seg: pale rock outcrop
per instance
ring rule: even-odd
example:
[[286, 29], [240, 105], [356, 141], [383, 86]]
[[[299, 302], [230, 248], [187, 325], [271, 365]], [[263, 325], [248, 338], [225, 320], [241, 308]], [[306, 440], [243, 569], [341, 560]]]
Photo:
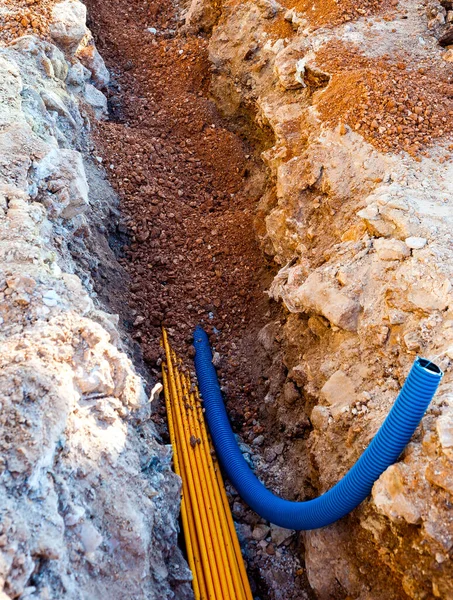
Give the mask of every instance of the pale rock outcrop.
[[36, 185], [40, 192], [40, 199], [54, 217], [61, 217], [65, 219], [71, 219], [85, 211], [88, 206], [88, 186], [81, 154], [73, 150], [64, 150], [53, 148], [42, 160], [36, 161], [34, 166], [35, 170]]
[[213, 2], [210, 0], [193, 0], [187, 4], [189, 5], [183, 15], [186, 30], [197, 32], [202, 31], [210, 31], [215, 24], [218, 14]]
[[343, 292], [337, 282], [324, 279], [320, 273], [311, 273], [302, 285], [290, 291], [286, 288], [282, 298], [294, 312], [314, 312], [322, 315], [330, 321], [333, 325], [349, 331], [356, 331], [358, 324], [358, 319], [361, 309], [360, 304]]
[[76, 52], [76, 56], [80, 61], [90, 72], [92, 81], [97, 88], [102, 89], [106, 87], [110, 80], [110, 75], [106, 67], [103, 59], [97, 49], [92, 38], [87, 39], [86, 35], [84, 43], [79, 44]]
[[421, 520], [421, 516], [420, 512], [405, 492], [407, 488], [407, 483], [404, 477], [404, 465], [400, 464], [396, 464], [388, 468], [373, 488], [373, 499], [379, 512], [387, 516], [392, 520], [396, 520], [400, 519], [413, 524], [418, 524]]
[[300, 75], [300, 69], [297, 68], [299, 62], [305, 54], [302, 49], [287, 46], [286, 48], [282, 48], [278, 53], [275, 59], [274, 69], [280, 84], [286, 89], [299, 89], [305, 86], [304, 82]]
[[413, 236], [411, 237], [406, 238], [405, 242], [409, 249], [418, 250], [422, 248], [426, 245], [427, 241], [426, 238]]
[[322, 398], [328, 403], [332, 416], [336, 417], [349, 410], [349, 407], [357, 401], [354, 385], [346, 373], [338, 369], [326, 382], [320, 392]]
[[110, 79], [109, 73], [102, 58], [96, 48], [91, 33], [86, 26], [86, 6], [78, 0], [65, 0], [56, 4], [52, 10], [52, 21], [50, 25], [50, 35], [52, 39], [70, 61], [71, 67], [67, 82], [74, 92], [82, 96], [84, 100], [91, 108], [96, 119], [102, 119], [107, 113], [107, 100], [104, 94], [100, 91], [106, 88]]
[[94, 114], [97, 119], [101, 119], [103, 115], [107, 114], [107, 99], [105, 95], [93, 85], [88, 82], [85, 87], [84, 98], [93, 110]]
[[404, 243], [399, 240], [379, 238], [374, 241], [374, 248], [378, 256], [382, 260], [388, 261], [397, 260], [402, 260], [410, 255], [410, 251], [408, 246]]
[[[274, 346], [266, 337], [271, 361], [278, 350], [289, 376], [277, 392], [272, 385], [273, 400], [265, 403], [285, 428], [306, 410], [313, 426], [303, 462], [320, 494], [328, 489], [352, 466], [377, 431], [403, 383], [416, 354], [426, 355], [447, 369], [439, 394], [400, 461], [381, 476], [370, 499], [349, 517], [325, 529], [303, 534], [308, 578], [319, 598], [354, 598], [362, 600], [387, 600], [453, 598], [453, 523], [451, 514], [453, 465], [451, 445], [452, 385], [450, 360], [453, 355], [452, 299], [453, 263], [451, 236], [453, 221], [452, 160], [440, 160], [450, 141], [441, 139], [430, 155], [415, 159], [404, 152], [381, 154], [356, 131], [340, 122], [335, 128], [326, 124], [323, 97], [337, 72], [326, 73], [316, 65], [318, 53], [338, 41], [367, 59], [377, 59], [403, 51], [412, 66], [426, 60], [442, 68], [443, 52], [432, 36], [443, 10], [436, 11], [430, 31], [423, 11], [417, 12], [408, 0], [400, 0], [397, 9], [404, 9], [409, 19], [386, 23], [372, 16], [331, 27], [310, 27], [294, 7], [284, 18], [293, 25], [293, 33], [256, 3], [225, 0], [208, 48], [213, 67], [212, 92], [226, 116], [251, 115], [246, 130], [256, 126], [265, 138], [263, 160], [269, 169], [269, 187], [259, 207], [260, 233], [263, 248], [281, 267], [268, 291], [272, 298], [280, 299], [290, 312]], [[279, 482], [299, 498], [314, 491], [293, 473], [301, 471], [300, 448], [287, 451]], [[285, 391], [287, 382], [298, 387], [299, 398], [288, 404]]]
[[[134, 597], [152, 599], [192, 597], [190, 573], [177, 547], [180, 481], [171, 470], [172, 448], [159, 443], [149, 412], [149, 405], [142, 381], [125, 352], [117, 327], [118, 318], [102, 311], [93, 289], [89, 271], [71, 253], [79, 229], [90, 230], [90, 218], [101, 219], [97, 211], [105, 210], [105, 186], [100, 197], [89, 186], [82, 150], [88, 146], [88, 117], [86, 113], [86, 72], [80, 67], [76, 97], [65, 83], [68, 73], [78, 71], [77, 63], [70, 67], [61, 49], [28, 35], [0, 49], [0, 515], [0, 597], [4, 600], [23, 598], [38, 600], [61, 598], [72, 600]], [[78, 2], [65, 2], [54, 7], [53, 37], [72, 52], [85, 34], [85, 7]], [[102, 260], [86, 248], [84, 252], [93, 262]]]

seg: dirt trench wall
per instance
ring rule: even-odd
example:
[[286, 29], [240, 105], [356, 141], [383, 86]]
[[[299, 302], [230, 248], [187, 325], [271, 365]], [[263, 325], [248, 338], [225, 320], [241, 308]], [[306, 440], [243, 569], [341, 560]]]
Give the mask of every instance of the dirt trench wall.
[[300, 420], [307, 437], [309, 480], [296, 478], [301, 456], [285, 456], [286, 464], [293, 467], [291, 490], [295, 498], [328, 490], [357, 459], [383, 421], [417, 354], [436, 359], [447, 372], [436, 398], [400, 461], [388, 469], [374, 486], [372, 497], [349, 517], [328, 528], [303, 534], [308, 579], [320, 598], [350, 598], [366, 600], [453, 598], [453, 453], [453, 402], [450, 364], [453, 357], [453, 261], [451, 239], [453, 212], [449, 84], [452, 74], [449, 53], [437, 43], [448, 28], [448, 3], [339, 3], [241, 2], [226, 0], [210, 41], [210, 56], [213, 67], [212, 93], [225, 114], [235, 118], [255, 114], [255, 127], [269, 127], [276, 141], [261, 155], [269, 170], [269, 187], [258, 208], [257, 221], [265, 252], [282, 267], [268, 292], [287, 307], [287, 318], [270, 326], [263, 336], [271, 355], [282, 356], [288, 377], [280, 387], [272, 386], [263, 401], [262, 412], [276, 416], [281, 431]]
[[[190, 574], [177, 548], [180, 483], [171, 470], [171, 448], [160, 444], [149, 416], [149, 404], [142, 382], [126, 353], [117, 328], [118, 317], [101, 310], [91, 273], [102, 270], [118, 275], [119, 269], [105, 239], [105, 218], [115, 210], [115, 197], [89, 153], [90, 121], [105, 114], [106, 99], [100, 90], [108, 83], [108, 73], [85, 25], [86, 9], [80, 2], [71, 0], [60, 3], [37, 3], [32, 9], [41, 10], [42, 38], [29, 34], [0, 47], [0, 538], [0, 599], [156, 598], [191, 597]], [[11, 2], [3, 8], [2, 18], [14, 6]]]

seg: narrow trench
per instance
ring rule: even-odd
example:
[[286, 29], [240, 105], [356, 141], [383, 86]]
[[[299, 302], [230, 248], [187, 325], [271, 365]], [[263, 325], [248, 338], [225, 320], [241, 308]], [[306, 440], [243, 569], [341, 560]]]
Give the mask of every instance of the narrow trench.
[[[263, 413], [262, 402], [269, 384], [269, 360], [258, 341], [258, 332], [269, 322], [284, 318], [278, 305], [270, 301], [265, 293], [274, 275], [274, 267], [262, 254], [255, 231], [256, 206], [266, 186], [266, 174], [258, 155], [270, 140], [253, 143], [234, 132], [235, 126], [222, 119], [209, 97], [210, 73], [206, 36], [182, 35], [178, 33], [177, 13], [171, 3], [133, 0], [87, 0], [90, 28], [112, 77], [108, 92], [110, 120], [98, 124], [93, 132], [97, 154], [101, 157], [110, 181], [120, 198], [122, 215], [119, 230], [118, 260], [128, 274], [128, 284], [109, 284], [109, 304], [122, 315], [124, 324], [141, 347], [145, 364], [152, 378], [160, 378], [161, 349], [159, 343], [162, 323], [166, 326], [174, 346], [181, 356], [192, 357], [192, 331], [199, 322], [205, 327], [220, 358], [218, 370], [232, 424], [247, 443], [264, 434], [273, 421]], [[301, 554], [300, 542], [296, 539], [284, 551], [293, 555], [290, 562], [285, 554], [279, 565], [272, 544], [261, 562], [250, 553], [249, 570], [254, 591], [261, 600], [311, 598], [305, 576], [297, 557]], [[235, 519], [252, 528], [260, 520], [235, 498]], [[268, 577], [281, 577], [280, 593], [270, 593], [260, 571], [261, 566], [269, 570]], [[162, 403], [152, 417], [166, 441], [165, 411]], [[280, 432], [271, 430], [271, 434], [277, 442]]]

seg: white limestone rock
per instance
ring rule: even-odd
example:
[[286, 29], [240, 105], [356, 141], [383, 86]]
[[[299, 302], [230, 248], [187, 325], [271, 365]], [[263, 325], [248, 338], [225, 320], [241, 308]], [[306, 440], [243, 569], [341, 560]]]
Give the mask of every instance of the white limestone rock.
[[67, 53], [74, 54], [79, 44], [88, 31], [86, 27], [86, 6], [78, 0], [65, 0], [56, 4], [52, 10], [52, 21], [50, 27], [50, 34], [53, 40]]
[[402, 465], [398, 464], [389, 467], [381, 476], [373, 487], [373, 499], [379, 512], [387, 516], [393, 521], [397, 521], [401, 519], [411, 524], [418, 524], [421, 520], [421, 513], [418, 507], [411, 499], [411, 495], [409, 491], [403, 474], [405, 469]]
[[94, 85], [99, 89], [104, 89], [108, 84], [110, 80], [110, 75], [106, 67], [103, 59], [93, 42], [92, 38], [89, 38], [86, 43], [81, 43], [77, 49], [76, 56], [91, 74], [91, 78]]
[[418, 250], [424, 248], [427, 243], [427, 242], [426, 238], [413, 236], [405, 239], [405, 242], [407, 246], [411, 249], [413, 249]]
[[[158, 443], [141, 379], [124, 351], [117, 327], [118, 319], [94, 307], [92, 281], [84, 260], [75, 259], [69, 247], [78, 228], [86, 231], [106, 217], [116, 198], [99, 172], [89, 175], [94, 184], [89, 190], [87, 175], [91, 169], [78, 149], [88, 147], [86, 107], [65, 83], [68, 67], [62, 52], [50, 43], [29, 35], [0, 48], [0, 529], [0, 597], [5, 598], [60, 598], [78, 600], [82, 597], [122, 599], [125, 593], [137, 599], [173, 597], [175, 580], [180, 598], [191, 598], [190, 573], [177, 547], [180, 482], [171, 469], [171, 449]], [[68, 12], [61, 14], [62, 5], [54, 7], [54, 19], [60, 14], [65, 21], [52, 24], [52, 33], [69, 55], [85, 33], [85, 8], [80, 2], [64, 2]], [[80, 258], [116, 264], [107, 244], [97, 256], [95, 244], [88, 248], [80, 237], [77, 241]], [[130, 412], [142, 415], [141, 435], [136, 431]], [[86, 73], [81, 65], [78, 93], [85, 91]]]
[[374, 247], [379, 258], [385, 261], [402, 260], [410, 255], [409, 247], [402, 241], [394, 239], [377, 238], [379, 239], [374, 240]]
[[357, 400], [355, 388], [350, 378], [343, 371], [339, 370], [330, 377], [321, 389], [321, 396], [329, 405], [330, 412], [334, 418], [338, 418], [344, 411], [354, 404]]
[[97, 119], [105, 118], [107, 114], [107, 99], [105, 95], [99, 90], [91, 84], [87, 83], [85, 87], [84, 96], [85, 101], [91, 106]]
[[332, 281], [326, 280], [319, 273], [315, 272], [310, 275], [302, 285], [291, 294], [292, 302], [300, 311], [313, 312], [323, 315], [327, 319], [333, 324], [348, 331], [354, 331], [357, 329], [361, 306], [356, 300], [350, 297]]

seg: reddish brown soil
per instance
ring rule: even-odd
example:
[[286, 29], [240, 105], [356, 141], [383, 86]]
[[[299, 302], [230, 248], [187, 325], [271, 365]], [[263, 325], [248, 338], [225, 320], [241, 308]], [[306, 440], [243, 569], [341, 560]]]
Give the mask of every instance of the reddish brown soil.
[[[219, 369], [236, 422], [241, 424], [244, 413], [251, 426], [255, 415], [254, 389], [251, 383], [253, 364], [253, 346], [257, 330], [266, 322], [264, 314], [268, 309], [264, 286], [269, 276], [253, 230], [254, 210], [262, 187], [251, 183], [257, 170], [245, 144], [228, 129], [207, 97], [210, 78], [205, 39], [196, 37], [177, 37], [167, 30], [176, 27], [169, 6], [117, 0], [91, 0], [88, 4], [91, 16], [90, 27], [96, 36], [98, 47], [115, 77], [110, 98], [112, 120], [98, 125], [95, 134], [97, 152], [102, 156], [111, 182], [119, 194], [125, 222], [132, 237], [130, 245], [124, 245], [121, 263], [132, 277], [129, 295], [131, 310], [129, 323], [134, 329], [133, 337], [140, 342], [148, 364], [158, 376], [161, 351], [159, 344], [162, 323], [166, 326], [181, 355], [190, 356], [193, 329], [199, 322], [207, 328], [223, 360]], [[147, 27], [156, 27], [158, 35], [147, 32]], [[262, 430], [255, 424], [255, 435]]]
[[376, 14], [386, 15], [398, 4], [398, 0], [315, 0], [284, 0], [280, 3], [289, 9], [293, 8], [307, 18], [311, 25], [318, 26], [333, 26], [362, 17], [370, 16]]
[[[156, 376], [160, 376], [161, 350], [159, 344], [162, 323], [167, 327], [171, 339], [181, 356], [191, 357], [193, 328], [200, 322], [209, 330], [213, 344], [221, 357], [219, 373], [230, 416], [248, 442], [265, 431], [258, 419], [264, 395], [262, 372], [267, 365], [257, 342], [257, 333], [281, 308], [271, 304], [264, 292], [273, 276], [263, 257], [256, 240], [253, 224], [257, 202], [263, 190], [263, 177], [244, 142], [230, 131], [207, 98], [210, 77], [205, 38], [147, 34], [146, 28], [152, 26], [160, 30], [175, 27], [168, 4], [146, 6], [134, 0], [90, 0], [91, 27], [96, 37], [99, 50], [106, 59], [114, 78], [110, 99], [112, 121], [98, 124], [95, 133], [96, 153], [103, 157], [111, 182], [118, 193], [132, 243], [124, 246], [121, 263], [130, 275], [131, 285], [123, 293], [131, 305], [129, 324], [134, 330], [133, 337], [141, 343], [146, 361]], [[247, 547], [248, 570], [253, 590], [262, 598], [312, 598], [306, 577], [298, 559], [297, 540], [281, 555], [270, 542], [264, 554], [256, 552], [256, 544]], [[254, 526], [260, 518], [232, 495], [237, 520]], [[270, 569], [286, 582], [276, 596], [267, 589], [262, 575]], [[153, 417], [163, 434], [165, 409], [162, 405]]]
[[316, 62], [320, 68], [332, 74], [329, 86], [320, 96], [317, 106], [325, 122], [333, 126], [341, 122], [348, 124], [381, 151], [396, 151], [404, 149], [414, 156], [429, 148], [437, 139], [453, 134], [453, 85], [449, 82], [453, 75], [453, 64], [445, 62], [441, 70], [419, 63], [415, 66], [407, 63], [402, 57], [394, 56], [381, 59], [366, 58], [357, 50], [347, 48], [339, 41], [321, 50], [317, 55]]
[[0, 2], [0, 36], [1, 40], [7, 42], [19, 36], [30, 34], [34, 34], [40, 37], [46, 37], [48, 30], [48, 24], [51, 17], [51, 11], [53, 6], [57, 0], [4, 0]]

